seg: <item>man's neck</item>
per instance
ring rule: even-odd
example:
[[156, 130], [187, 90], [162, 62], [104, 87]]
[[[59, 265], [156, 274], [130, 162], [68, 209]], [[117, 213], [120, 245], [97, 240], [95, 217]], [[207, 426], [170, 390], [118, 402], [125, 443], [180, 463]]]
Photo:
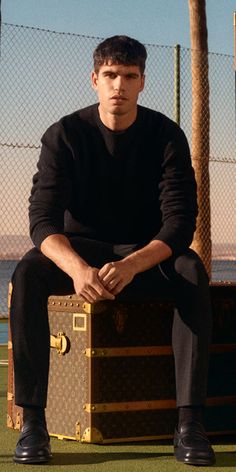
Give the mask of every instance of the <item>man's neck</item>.
[[123, 131], [130, 127], [134, 122], [136, 120], [137, 114], [137, 107], [134, 112], [134, 109], [129, 115], [128, 113], [123, 115], [106, 113], [101, 107], [100, 104], [98, 108], [100, 118], [103, 124], [108, 128], [113, 131]]

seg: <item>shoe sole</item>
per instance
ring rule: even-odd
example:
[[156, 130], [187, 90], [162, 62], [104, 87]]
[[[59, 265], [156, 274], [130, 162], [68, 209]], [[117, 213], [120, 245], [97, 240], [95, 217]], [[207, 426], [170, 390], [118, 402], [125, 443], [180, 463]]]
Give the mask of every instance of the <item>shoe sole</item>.
[[14, 462], [20, 464], [37, 464], [48, 463], [52, 458], [52, 456], [46, 457], [37, 458], [33, 457], [28, 457], [22, 458], [14, 456], [13, 459]]
[[215, 464], [215, 460], [211, 460], [211, 461], [204, 459], [199, 458], [197, 459], [191, 458], [193, 459], [181, 459], [176, 457], [176, 460], [179, 462], [181, 462], [188, 465], [205, 466], [211, 466]]

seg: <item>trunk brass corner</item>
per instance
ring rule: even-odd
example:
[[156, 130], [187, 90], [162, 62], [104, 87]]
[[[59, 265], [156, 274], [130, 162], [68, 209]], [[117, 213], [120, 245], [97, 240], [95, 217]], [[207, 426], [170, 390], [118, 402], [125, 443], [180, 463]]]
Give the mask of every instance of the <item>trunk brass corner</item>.
[[15, 429], [20, 430], [22, 426], [22, 420], [20, 412], [18, 412], [16, 416], [16, 418]]
[[109, 302], [106, 302], [101, 301], [93, 303], [84, 302], [83, 304], [83, 308], [85, 312], [85, 313], [90, 314], [97, 314], [101, 313], [105, 310], [108, 305]]
[[12, 401], [14, 398], [14, 394], [12, 392], [8, 392], [7, 395], [7, 399], [8, 401]]
[[8, 286], [8, 309], [10, 309], [11, 303], [11, 298], [13, 287], [12, 283], [10, 282]]
[[7, 427], [14, 429], [12, 428], [14, 428], [14, 424], [12, 418], [11, 419], [10, 415], [7, 414]]
[[87, 428], [84, 432], [81, 439], [81, 442], [92, 443], [103, 443], [103, 438], [102, 434], [97, 428], [91, 427], [92, 428]]

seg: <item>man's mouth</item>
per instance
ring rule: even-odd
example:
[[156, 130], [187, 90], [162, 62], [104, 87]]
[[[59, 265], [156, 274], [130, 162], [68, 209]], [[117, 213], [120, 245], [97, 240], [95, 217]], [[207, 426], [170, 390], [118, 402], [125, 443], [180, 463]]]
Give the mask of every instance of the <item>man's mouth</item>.
[[111, 101], [112, 100], [119, 102], [125, 101], [128, 99], [123, 96], [119, 95], [115, 95], [111, 97]]

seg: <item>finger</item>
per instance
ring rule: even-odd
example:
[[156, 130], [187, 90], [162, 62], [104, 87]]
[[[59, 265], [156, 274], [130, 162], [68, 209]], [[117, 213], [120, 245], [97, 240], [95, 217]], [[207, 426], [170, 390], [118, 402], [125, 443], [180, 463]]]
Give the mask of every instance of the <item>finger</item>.
[[105, 299], [114, 300], [115, 298], [114, 294], [107, 290], [100, 283], [96, 288], [96, 283], [94, 286], [87, 287], [81, 294], [82, 297], [86, 299], [87, 302], [93, 303], [97, 301], [103, 300]]
[[110, 279], [112, 280], [108, 280], [105, 284], [103, 281], [105, 287], [109, 292], [113, 293], [114, 288], [121, 282], [120, 279]]
[[109, 276], [106, 280], [102, 280], [102, 282], [103, 286], [104, 286], [109, 290], [115, 286], [119, 281], [120, 280], [113, 277], [115, 276]]
[[107, 264], [101, 268], [98, 273], [99, 278], [103, 278], [102, 279], [109, 273], [110, 269], [110, 266], [109, 268]]
[[[87, 287], [85, 291], [86, 291], [86, 295], [89, 297], [89, 301], [92, 303], [99, 301], [103, 298], [100, 292], [102, 291], [100, 291], [98, 292], [94, 286], [90, 286], [88, 287]], [[103, 290], [103, 287], [102, 288]]]
[[98, 275], [98, 271], [93, 271], [92, 276], [87, 280], [86, 284], [83, 288], [82, 292], [85, 293], [85, 292], [90, 294], [90, 298], [92, 294], [93, 298], [94, 298], [94, 296], [92, 292], [91, 294], [91, 289], [96, 293], [95, 297], [97, 302], [99, 296], [103, 299], [108, 299], [112, 300], [115, 298], [113, 294], [111, 294], [109, 290], [106, 289], [104, 285], [99, 279]]
[[104, 275], [106, 276], [100, 276], [99, 274], [99, 279], [102, 283], [104, 285], [108, 285], [108, 284], [110, 281], [112, 277], [112, 273], [111, 275], [109, 271], [108, 274]]
[[92, 286], [93, 288], [99, 296], [103, 298], [114, 299], [114, 297], [108, 289], [103, 285], [98, 278], [97, 279]]
[[120, 272], [119, 267], [117, 267], [113, 266], [106, 275], [99, 277], [99, 278], [103, 285], [108, 286], [109, 286], [110, 282], [115, 283], [113, 282], [114, 280], [117, 284], [121, 278], [121, 276]]
[[112, 294], [116, 295], [121, 292], [124, 287], [125, 287], [125, 284], [123, 282], [119, 282], [114, 288], [112, 291]]
[[93, 287], [91, 287], [87, 288], [87, 291], [89, 291], [91, 297], [91, 294], [90, 289], [93, 288], [96, 294], [95, 297], [94, 301], [97, 301], [103, 299], [107, 299], [114, 300], [115, 298], [113, 294], [107, 289], [102, 285], [98, 284], [94, 284]]
[[106, 285], [106, 286], [108, 290], [113, 292], [114, 288], [120, 283], [120, 280], [117, 280], [113, 279], [109, 281]]
[[83, 292], [83, 294], [80, 294], [81, 298], [85, 301], [91, 303], [95, 303], [99, 301], [104, 300], [105, 297], [103, 297], [97, 294], [97, 293], [92, 294], [88, 292]]
[[113, 269], [115, 270], [115, 267], [114, 262], [109, 262], [111, 263], [107, 263], [99, 270], [98, 274], [100, 278], [101, 277], [103, 280], [109, 272]]
[[114, 294], [104, 288], [103, 293], [102, 291], [101, 297], [105, 299], [114, 300], [115, 298]]
[[80, 293], [81, 298], [87, 302], [92, 303], [94, 303], [95, 300], [94, 299], [88, 292], [84, 290], [84, 291]]

